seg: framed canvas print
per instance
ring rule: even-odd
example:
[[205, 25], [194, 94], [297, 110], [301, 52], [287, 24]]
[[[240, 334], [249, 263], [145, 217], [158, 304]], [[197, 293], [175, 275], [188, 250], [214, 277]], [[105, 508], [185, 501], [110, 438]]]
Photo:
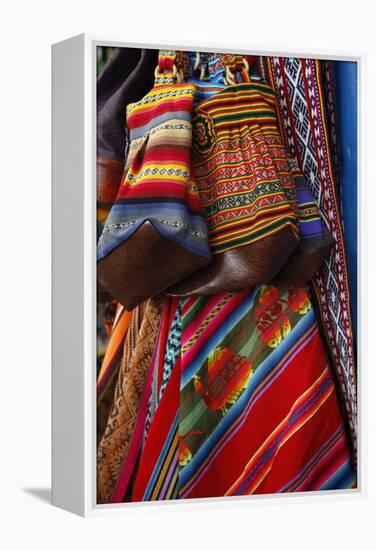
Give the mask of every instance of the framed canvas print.
[[361, 166], [363, 55], [319, 52], [268, 51], [250, 46], [129, 44], [81, 35], [53, 45], [53, 503], [82, 515], [105, 513], [118, 508], [163, 503], [198, 505], [231, 499], [250, 504], [261, 498], [353, 498], [364, 493], [364, 437], [360, 437], [363, 373], [360, 361], [363, 334], [359, 303], [361, 243], [359, 208], [364, 197]]

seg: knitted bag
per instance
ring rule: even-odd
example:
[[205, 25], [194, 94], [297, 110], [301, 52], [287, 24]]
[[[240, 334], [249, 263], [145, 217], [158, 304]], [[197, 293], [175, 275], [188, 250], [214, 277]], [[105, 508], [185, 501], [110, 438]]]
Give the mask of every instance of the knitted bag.
[[124, 174], [116, 201], [112, 207], [98, 243], [98, 281], [129, 310], [146, 299], [160, 292], [177, 281], [209, 263], [212, 257], [209, 249], [206, 222], [202, 212], [197, 187], [191, 175], [191, 152], [192, 130], [191, 120], [194, 95], [194, 85], [180, 82], [175, 63], [175, 52], [161, 51], [156, 72], [155, 86], [142, 100], [127, 105], [127, 125], [130, 143]]

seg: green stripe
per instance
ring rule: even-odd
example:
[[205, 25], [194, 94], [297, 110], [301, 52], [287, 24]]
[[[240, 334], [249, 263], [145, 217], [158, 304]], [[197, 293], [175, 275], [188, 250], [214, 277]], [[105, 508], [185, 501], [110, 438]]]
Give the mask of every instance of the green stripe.
[[236, 111], [234, 114], [218, 115], [212, 115], [213, 120], [217, 124], [224, 122], [233, 122], [247, 120], [251, 119], [252, 120], [259, 120], [263, 118], [267, 118], [269, 119], [276, 120], [276, 116], [274, 112], [270, 111], [261, 111], [254, 113], [250, 111], [242, 115]]
[[[268, 234], [271, 231], [280, 227], [282, 228], [286, 222], [286, 217], [282, 217], [284, 218], [271, 224], [264, 228], [260, 229], [245, 236], [241, 238], [237, 238], [234, 236], [229, 237], [228, 241], [224, 242], [219, 245], [211, 244], [212, 251], [217, 253], [227, 248], [229, 243], [231, 243], [231, 248], [235, 248], [243, 245], [250, 244], [258, 238]], [[295, 219], [292, 217], [289, 219], [296, 225]]]
[[189, 310], [182, 315], [182, 323], [183, 329], [187, 327], [193, 320], [202, 309], [210, 298], [210, 296], [202, 296], [197, 300]]

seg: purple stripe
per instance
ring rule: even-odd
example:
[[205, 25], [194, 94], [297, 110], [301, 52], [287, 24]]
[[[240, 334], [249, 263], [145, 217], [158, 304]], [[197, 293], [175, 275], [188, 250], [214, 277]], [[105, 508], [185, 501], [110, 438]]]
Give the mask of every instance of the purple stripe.
[[172, 462], [168, 470], [168, 473], [166, 478], [159, 495], [158, 500], [164, 500], [166, 494], [170, 487], [170, 482], [173, 477], [174, 474], [177, 469], [178, 463], [178, 458], [177, 453], [176, 453]]

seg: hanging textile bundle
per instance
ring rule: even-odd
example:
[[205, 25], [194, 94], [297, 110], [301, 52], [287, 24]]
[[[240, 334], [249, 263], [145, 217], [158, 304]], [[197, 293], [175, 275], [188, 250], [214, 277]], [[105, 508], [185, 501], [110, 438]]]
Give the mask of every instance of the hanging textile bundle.
[[[312, 190], [292, 151], [288, 151], [281, 134], [281, 114], [272, 86], [253, 75], [255, 58], [238, 55], [160, 51], [154, 87], [147, 95], [126, 108], [130, 142], [123, 181], [98, 245], [98, 277], [126, 308], [137, 304], [129, 314], [119, 305], [110, 340], [98, 379], [99, 433], [97, 461], [98, 502], [145, 501], [348, 488], [357, 486], [350, 447], [336, 392], [333, 374], [320, 332], [318, 318], [307, 283], [324, 262], [333, 245], [333, 238], [314, 200]], [[182, 235], [163, 220], [183, 211], [185, 223], [206, 236], [201, 242], [189, 232]], [[144, 242], [139, 231], [150, 226], [158, 232]], [[183, 181], [176, 182], [176, 165], [185, 169]], [[172, 179], [159, 175], [167, 166]], [[178, 248], [166, 249], [166, 241]]]
[[[232, 82], [240, 77], [246, 81], [229, 85], [196, 106], [193, 122], [194, 141], [193, 152], [193, 167], [208, 225], [210, 244], [214, 257], [209, 265], [169, 288], [167, 292], [178, 296], [213, 294], [218, 292], [241, 290], [256, 284], [269, 282], [279, 271], [297, 246], [299, 239], [297, 204], [294, 180], [289, 168], [288, 161], [277, 126], [274, 96], [271, 89], [264, 83], [250, 81], [246, 63], [240, 63], [238, 56], [230, 56], [229, 64], [225, 66], [227, 78]], [[231, 71], [239, 69], [237, 78]]]
[[209, 263], [211, 256], [208, 244], [207, 231], [196, 184], [191, 175], [191, 145], [192, 133], [191, 118], [195, 87], [188, 83], [178, 83], [178, 71], [174, 62], [175, 52], [161, 52], [154, 88], [141, 100], [127, 106], [127, 123], [130, 141], [124, 176], [120, 186], [117, 198], [110, 212], [98, 244], [98, 279], [128, 310], [195, 270]]

